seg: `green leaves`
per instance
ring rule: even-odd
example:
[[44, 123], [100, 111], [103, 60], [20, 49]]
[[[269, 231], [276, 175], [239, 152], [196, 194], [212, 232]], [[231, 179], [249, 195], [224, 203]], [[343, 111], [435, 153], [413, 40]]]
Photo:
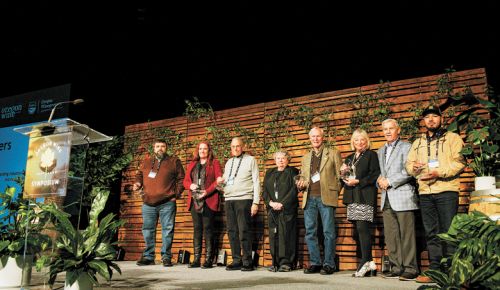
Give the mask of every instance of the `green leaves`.
[[121, 273], [118, 266], [112, 262], [116, 254], [111, 242], [119, 227], [123, 225], [126, 221], [121, 221], [113, 220], [114, 214], [110, 213], [99, 222], [98, 217], [103, 210], [110, 193], [109, 191], [101, 188], [94, 188], [95, 195], [89, 215], [89, 225], [85, 230], [76, 231], [65, 214], [61, 213], [54, 204], [50, 210], [54, 218], [53, 222], [55, 227], [60, 233], [57, 245], [59, 251], [52, 259], [50, 263], [50, 281], [54, 282], [58, 273], [65, 271], [70, 275], [70, 279], [75, 279], [82, 273], [86, 273], [96, 284], [97, 280], [96, 273], [108, 280], [112, 277], [113, 269]]
[[456, 252], [450, 257], [445, 258], [442, 263], [451, 264], [448, 272], [435, 271], [431, 270], [425, 272], [426, 275], [430, 277], [444, 289], [459, 289], [463, 288], [474, 289], [481, 289], [494, 285], [499, 286], [500, 278], [498, 274], [500, 271], [500, 250], [498, 246], [500, 243], [500, 225], [482, 213], [475, 211], [469, 214], [459, 214], [455, 216], [447, 233], [437, 235], [447, 243], [456, 247]]
[[[448, 128], [449, 131], [460, 133], [460, 129], [464, 131], [466, 136], [466, 144], [461, 153], [469, 160], [469, 166], [477, 176], [491, 176], [495, 175], [495, 171], [500, 167], [499, 145], [500, 139], [500, 103], [495, 103], [475, 95], [470, 88], [465, 88], [464, 92], [458, 93], [450, 98], [455, 106], [461, 106], [467, 108], [454, 118]], [[483, 117], [486, 109], [489, 119]], [[495, 96], [488, 96], [493, 99]]]
[[70, 176], [85, 177], [84, 190], [84, 206], [89, 206], [96, 194], [94, 187], [109, 188], [117, 181], [121, 178], [122, 171], [130, 164], [133, 159], [133, 155], [131, 151], [136, 152], [139, 138], [127, 138], [127, 146], [123, 146], [125, 137], [121, 136], [115, 136], [111, 141], [92, 144], [87, 148], [83, 146], [77, 146], [72, 150], [71, 159], [71, 169]]
[[16, 187], [6, 187], [3, 193], [0, 192], [0, 250], [0, 256], [8, 255], [6, 256], [16, 257], [23, 254], [25, 249], [25, 241], [27, 242], [26, 253], [34, 255], [38, 258], [40, 252], [48, 247], [51, 241], [47, 235], [42, 233], [49, 219], [48, 214], [43, 210], [47, 205], [23, 198], [22, 195], [16, 196]]

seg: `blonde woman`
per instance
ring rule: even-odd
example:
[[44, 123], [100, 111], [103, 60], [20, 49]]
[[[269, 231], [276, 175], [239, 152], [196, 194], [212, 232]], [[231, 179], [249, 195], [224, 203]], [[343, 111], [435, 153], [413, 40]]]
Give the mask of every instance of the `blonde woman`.
[[369, 275], [376, 275], [376, 265], [372, 260], [371, 250], [372, 246], [371, 228], [372, 226], [376, 209], [377, 193], [376, 182], [380, 172], [378, 157], [376, 152], [370, 150], [370, 141], [367, 132], [361, 129], [358, 129], [353, 132], [351, 140], [351, 147], [355, 152], [347, 157], [344, 163], [341, 167], [341, 173], [345, 187], [343, 202], [347, 207], [347, 219], [355, 224], [362, 256], [356, 272], [352, 277], [363, 277]]

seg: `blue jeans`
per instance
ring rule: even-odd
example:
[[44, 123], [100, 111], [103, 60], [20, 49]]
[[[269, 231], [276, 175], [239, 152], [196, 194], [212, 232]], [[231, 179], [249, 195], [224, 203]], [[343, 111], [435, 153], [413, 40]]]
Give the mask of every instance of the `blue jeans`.
[[143, 253], [143, 256], [148, 259], [155, 260], [156, 228], [159, 217], [162, 229], [162, 242], [161, 255], [162, 259], [171, 259], [172, 255], [171, 250], [174, 232], [176, 209], [176, 204], [173, 200], [156, 206], [150, 206], [143, 203], [142, 210], [143, 224], [142, 231], [145, 242], [145, 249]]
[[456, 214], [458, 209], [458, 192], [447, 191], [435, 194], [426, 194], [420, 195], [420, 206], [427, 244], [430, 265], [430, 269], [436, 270], [440, 270], [440, 261], [443, 256], [448, 256], [454, 253], [454, 248], [446, 244], [439, 239], [438, 234], [447, 232], [451, 224], [453, 218]]
[[320, 251], [317, 234], [318, 226], [317, 222], [318, 220], [318, 212], [320, 216], [323, 228], [324, 242], [324, 252], [325, 256], [323, 265], [328, 265], [335, 268], [335, 262], [334, 262], [336, 242], [335, 221], [335, 207], [324, 205], [322, 202], [321, 197], [309, 197], [304, 211], [304, 221], [306, 233], [305, 238], [307, 245], [310, 258], [310, 265], [322, 265]]

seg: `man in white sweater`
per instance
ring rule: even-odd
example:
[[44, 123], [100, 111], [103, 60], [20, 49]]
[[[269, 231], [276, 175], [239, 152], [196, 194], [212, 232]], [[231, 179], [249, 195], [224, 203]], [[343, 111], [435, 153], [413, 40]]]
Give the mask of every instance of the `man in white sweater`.
[[[218, 179], [219, 184], [225, 183], [224, 190], [226, 219], [229, 239], [232, 254], [233, 262], [226, 267], [226, 270], [233, 270], [250, 271], [254, 270], [252, 260], [252, 243], [251, 222], [252, 216], [257, 215], [260, 194], [259, 168], [255, 158], [243, 152], [244, 143], [241, 138], [237, 137], [232, 139], [231, 146], [231, 152], [233, 157], [226, 162], [223, 178]], [[243, 256], [240, 254], [243, 249]]]

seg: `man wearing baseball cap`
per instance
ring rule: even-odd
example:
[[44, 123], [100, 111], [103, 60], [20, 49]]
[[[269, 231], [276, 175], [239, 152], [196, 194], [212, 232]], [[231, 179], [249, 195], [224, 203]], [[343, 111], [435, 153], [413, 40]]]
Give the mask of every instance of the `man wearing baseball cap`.
[[[427, 244], [430, 266], [431, 270], [439, 270], [441, 258], [453, 254], [454, 249], [447, 245], [442, 245], [441, 241], [437, 235], [448, 231], [452, 220], [458, 209], [458, 196], [460, 189], [459, 176], [465, 166], [465, 160], [461, 153], [464, 143], [459, 135], [442, 128], [442, 115], [439, 107], [432, 105], [424, 110], [422, 114], [426, 131], [417, 139], [413, 143], [408, 155], [406, 166], [407, 172], [411, 175], [416, 177], [419, 187], [420, 206]], [[428, 276], [419, 275], [416, 280], [421, 283], [433, 282]]]

